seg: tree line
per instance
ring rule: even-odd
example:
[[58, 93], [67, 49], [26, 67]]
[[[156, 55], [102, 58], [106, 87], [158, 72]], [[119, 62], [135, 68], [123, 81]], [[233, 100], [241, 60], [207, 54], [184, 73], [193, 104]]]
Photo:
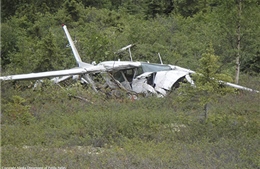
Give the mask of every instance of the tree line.
[[[151, 0], [138, 0], [140, 1], [134, 0], [75, 0], [75, 2], [81, 4], [85, 7], [94, 7], [100, 9], [105, 8], [111, 10], [119, 10], [117, 9], [125, 8], [129, 13], [134, 14], [142, 13], [147, 15], [147, 17], [155, 17], [157, 14], [162, 15], [168, 15], [173, 12], [176, 14], [179, 14], [185, 17], [193, 16], [195, 14], [201, 11], [205, 11], [207, 7], [213, 8], [218, 5], [218, 0]], [[47, 11], [53, 13], [57, 12], [61, 8], [65, 2], [70, 2], [70, 0], [53, 1], [49, 0], [38, 1], [34, 0], [25, 0], [13, 1], [3, 0], [2, 5], [2, 19], [4, 19], [14, 15], [20, 9], [33, 6], [37, 10], [42, 12]]]
[[2, 72], [7, 74], [14, 73], [25, 73], [41, 71], [56, 70], [76, 66], [66, 38], [60, 25], [66, 24], [83, 60], [87, 62], [121, 59], [129, 59], [128, 53], [115, 54], [114, 52], [126, 45], [133, 43], [137, 45], [132, 49], [133, 59], [154, 62], [159, 62], [158, 53], [162, 56], [164, 63], [175, 64], [195, 70], [199, 67], [198, 61], [211, 43], [215, 53], [219, 58], [222, 64], [219, 68], [232, 75], [238, 84], [239, 71], [252, 74], [259, 74], [260, 70], [260, 15], [259, 11], [260, 3], [256, 0], [161, 0], [143, 0], [139, 1], [133, 0], [71, 0], [55, 1], [45, 0], [41, 1], [31, 0], [8, 1], [3, 0], [1, 14], [1, 37], [2, 41], [1, 50], [1, 60]]

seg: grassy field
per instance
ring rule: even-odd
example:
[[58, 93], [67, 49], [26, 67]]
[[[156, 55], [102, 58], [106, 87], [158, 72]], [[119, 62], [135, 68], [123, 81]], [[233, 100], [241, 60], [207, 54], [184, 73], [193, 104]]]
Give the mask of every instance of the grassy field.
[[[260, 94], [244, 92], [224, 96], [209, 106], [209, 113], [206, 120], [204, 116], [203, 108], [197, 105], [195, 100], [183, 103], [177, 100], [174, 92], [165, 98], [157, 98], [153, 97], [132, 101], [126, 98], [120, 99], [111, 98], [107, 99], [102, 95], [94, 95], [90, 90], [86, 90], [79, 86], [71, 87], [65, 91], [57, 86], [50, 85], [35, 91], [24, 89], [18, 86], [14, 89], [8, 89], [9, 83], [2, 83], [2, 103], [1, 108], [2, 112], [1, 127], [1, 167], [45, 167], [50, 166], [70, 168], [190, 168], [260, 168], [259, 147], [260, 137], [259, 133], [260, 123]], [[68, 92], [88, 99], [92, 103], [83, 101], [72, 97], [68, 97]], [[257, 79], [251, 83], [259, 88]]]

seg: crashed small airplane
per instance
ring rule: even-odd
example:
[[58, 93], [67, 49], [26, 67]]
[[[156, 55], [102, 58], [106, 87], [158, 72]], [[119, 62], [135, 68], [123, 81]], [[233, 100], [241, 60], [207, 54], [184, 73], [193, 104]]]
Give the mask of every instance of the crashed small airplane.
[[[160, 55], [161, 64], [150, 63], [144, 62], [140, 62], [132, 61], [132, 58], [130, 48], [134, 45], [129, 45], [119, 50], [119, 52], [125, 50], [129, 50], [130, 57], [130, 61], [108, 61], [102, 62], [98, 64], [90, 64], [82, 61], [80, 56], [68, 31], [66, 25], [62, 25], [77, 63], [78, 67], [70, 69], [61, 70], [35, 73], [14, 75], [4, 76], [0, 77], [0, 80], [4, 81], [9, 80], [15, 80], [38, 79], [53, 77], [55, 77], [51, 79], [54, 83], [58, 83], [67, 79], [75, 75], [79, 76], [82, 82], [89, 84], [95, 92], [99, 92], [95, 82], [92, 77], [99, 73], [105, 81], [106, 85], [113, 89], [120, 88], [130, 92], [138, 94], [141, 93], [147, 95], [151, 93], [161, 97], [166, 96], [168, 92], [172, 90], [172, 88], [177, 87], [179, 82], [185, 78], [191, 85], [195, 85], [190, 75], [196, 73], [193, 71], [188, 69], [173, 65], [169, 65], [163, 64]], [[260, 92], [249, 88], [234, 84], [226, 82], [220, 81], [220, 83], [239, 89], [251, 91]]]

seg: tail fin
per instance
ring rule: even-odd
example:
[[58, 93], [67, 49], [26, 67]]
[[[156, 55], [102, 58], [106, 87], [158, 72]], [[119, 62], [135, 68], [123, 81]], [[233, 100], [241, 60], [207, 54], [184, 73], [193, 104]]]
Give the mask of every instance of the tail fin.
[[68, 40], [70, 45], [75, 58], [77, 63], [79, 67], [86, 66], [90, 66], [91, 64], [86, 63], [82, 62], [82, 61], [77, 50], [71, 37], [67, 29], [66, 25], [62, 25]]

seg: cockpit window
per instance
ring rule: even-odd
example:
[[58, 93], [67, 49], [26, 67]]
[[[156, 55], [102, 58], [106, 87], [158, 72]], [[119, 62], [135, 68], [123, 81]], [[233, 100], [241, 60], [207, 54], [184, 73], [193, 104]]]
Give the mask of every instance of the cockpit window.
[[121, 71], [117, 71], [117, 72], [112, 73], [113, 77], [121, 83], [121, 82], [125, 81], [121, 73]]
[[136, 77], [142, 74], [143, 73], [145, 72], [143, 71], [142, 67], [138, 67], [137, 69], [136, 67], [136, 72], [135, 77]]
[[170, 66], [166, 65], [155, 64], [147, 63], [142, 63], [142, 66], [143, 72], [151, 72], [164, 71], [171, 70]]
[[112, 73], [115, 79], [119, 81], [120, 82], [126, 81], [127, 80], [128, 82], [132, 82], [133, 79], [136, 75], [137, 68], [132, 68], [134, 69], [128, 69], [119, 71]]
[[130, 69], [122, 71], [124, 74], [128, 82], [132, 82], [132, 81], [134, 77], [135, 70], [133, 69]]

